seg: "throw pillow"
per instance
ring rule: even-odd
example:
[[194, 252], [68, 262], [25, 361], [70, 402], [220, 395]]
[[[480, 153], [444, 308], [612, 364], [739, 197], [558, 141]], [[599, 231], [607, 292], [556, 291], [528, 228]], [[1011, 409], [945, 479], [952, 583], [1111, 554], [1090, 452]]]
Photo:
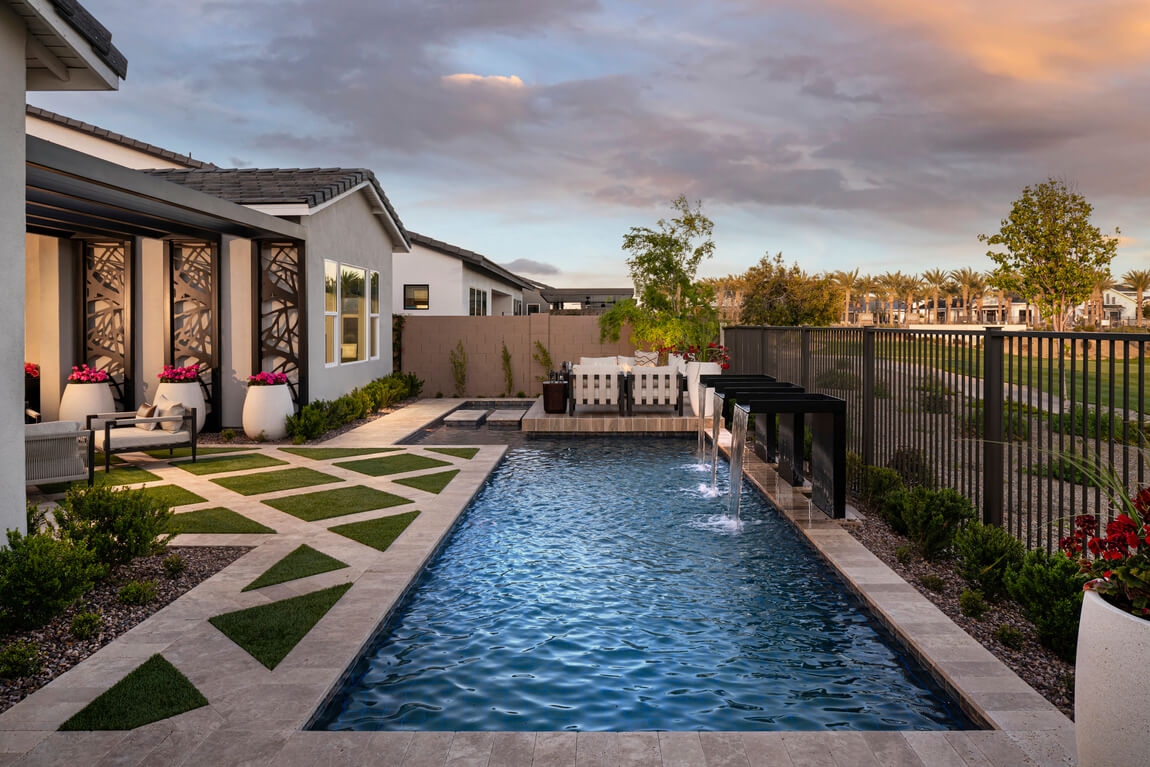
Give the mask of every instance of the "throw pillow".
[[[136, 410], [136, 418], [150, 418], [155, 417], [156, 411], [156, 406], [145, 402]], [[145, 423], [135, 424], [137, 428], [147, 431], [155, 430], [158, 424], [154, 423]]]
[[[164, 397], [157, 399], [156, 408], [156, 417], [184, 416], [185, 411], [181, 402], [174, 402]], [[169, 422], [164, 422], [160, 424], [165, 431], [174, 433], [181, 430], [183, 425], [182, 421], [173, 421]]]
[[659, 353], [653, 350], [649, 351], [635, 350], [635, 366], [640, 367], [653, 367], [657, 365]]

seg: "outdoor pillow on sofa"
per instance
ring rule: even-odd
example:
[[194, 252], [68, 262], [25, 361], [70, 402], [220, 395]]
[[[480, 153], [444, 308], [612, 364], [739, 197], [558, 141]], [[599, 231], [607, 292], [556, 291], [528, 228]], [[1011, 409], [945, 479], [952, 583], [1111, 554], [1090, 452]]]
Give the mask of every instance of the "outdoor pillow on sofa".
[[653, 350], [649, 351], [636, 350], [635, 355], [635, 361], [634, 365], [637, 367], [655, 367], [658, 363], [658, 352]]
[[[179, 402], [175, 402], [162, 395], [156, 399], [155, 410], [155, 417], [183, 416], [185, 412], [183, 405]], [[173, 421], [169, 422], [164, 422], [160, 424], [161, 428], [169, 433], [173, 433], [182, 429], [182, 422]]]
[[579, 366], [605, 367], [614, 367], [620, 364], [617, 356], [612, 356], [608, 357], [580, 357]]

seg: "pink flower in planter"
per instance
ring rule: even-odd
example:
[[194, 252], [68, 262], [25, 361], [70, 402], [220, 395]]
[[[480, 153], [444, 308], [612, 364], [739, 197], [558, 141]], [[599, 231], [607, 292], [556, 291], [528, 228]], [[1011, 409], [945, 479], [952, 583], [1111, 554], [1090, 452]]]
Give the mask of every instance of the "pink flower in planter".
[[72, 371], [67, 380], [72, 383], [104, 383], [110, 380], [107, 371], [92, 369], [86, 364], [79, 366], [73, 366]]
[[198, 381], [198, 377], [200, 373], [200, 365], [197, 363], [191, 365], [182, 367], [169, 365], [165, 365], [163, 369], [158, 375], [161, 382], [166, 383], [182, 383]]
[[283, 385], [287, 384], [288, 380], [286, 374], [282, 373], [275, 373], [261, 372], [248, 378], [248, 386], [260, 386]]
[[30, 377], [37, 378], [40, 376], [40, 368], [38, 364], [26, 362], [24, 363], [25, 371], [25, 375]]

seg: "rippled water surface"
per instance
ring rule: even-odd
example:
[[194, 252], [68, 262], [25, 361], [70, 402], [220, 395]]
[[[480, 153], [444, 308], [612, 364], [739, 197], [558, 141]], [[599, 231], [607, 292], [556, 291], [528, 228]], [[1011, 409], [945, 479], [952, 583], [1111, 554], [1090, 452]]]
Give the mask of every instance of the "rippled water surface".
[[610, 730], [945, 729], [965, 726], [952, 703], [924, 686], [925, 674], [889, 645], [790, 528], [751, 488], [744, 486], [741, 526], [726, 518], [725, 482], [716, 497], [702, 484], [711, 477], [694, 466], [691, 441], [626, 439], [529, 442], [512, 450], [459, 521], [453, 535], [408, 600], [385, 625], [353, 670], [345, 687], [321, 715], [316, 727], [334, 730]]

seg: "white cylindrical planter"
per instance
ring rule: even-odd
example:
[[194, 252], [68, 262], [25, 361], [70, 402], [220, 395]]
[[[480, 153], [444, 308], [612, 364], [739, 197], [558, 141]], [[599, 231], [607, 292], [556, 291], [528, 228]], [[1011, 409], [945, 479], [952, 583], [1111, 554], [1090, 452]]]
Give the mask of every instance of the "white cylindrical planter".
[[288, 386], [284, 383], [279, 385], [251, 386], [247, 387], [243, 410], [242, 422], [245, 433], [249, 438], [258, 439], [261, 433], [267, 440], [279, 440], [287, 435], [285, 419], [295, 412]]
[[1150, 731], [1141, 715], [1147, 701], [1146, 657], [1150, 657], [1150, 622], [1112, 606], [1093, 590], [1086, 590], [1082, 607], [1075, 668], [1075, 728], [1079, 766], [1086, 767], [1144, 764], [1150, 751]]
[[109, 413], [115, 411], [115, 403], [110, 386], [107, 382], [95, 383], [83, 383], [69, 382], [66, 386], [61, 399], [58, 416], [58, 420], [79, 422], [82, 428], [85, 424], [87, 415], [99, 413]]
[[[721, 365], [716, 362], [688, 362], [687, 367], [688, 393], [693, 413], [697, 416], [700, 412], [699, 393], [699, 379], [701, 375], [716, 375], [721, 373]], [[705, 415], [709, 418], [713, 413], [713, 401], [712, 396], [713, 388], [708, 387], [706, 392]]]
[[157, 385], [156, 400], [162, 395], [171, 401], [181, 403], [185, 409], [196, 407], [197, 415], [197, 430], [202, 430], [206, 419], [206, 407], [201, 385], [198, 381], [178, 382], [161, 382]]

